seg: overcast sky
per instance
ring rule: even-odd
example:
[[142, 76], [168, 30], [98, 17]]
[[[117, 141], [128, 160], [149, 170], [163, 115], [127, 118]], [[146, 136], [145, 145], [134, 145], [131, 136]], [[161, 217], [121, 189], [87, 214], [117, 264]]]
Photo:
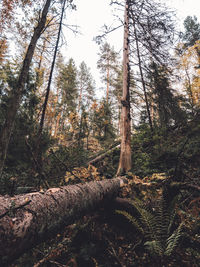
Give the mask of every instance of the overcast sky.
[[[96, 68], [96, 64], [98, 59], [98, 54], [99, 48], [97, 44], [93, 41], [93, 38], [100, 33], [101, 28], [104, 24], [109, 25], [114, 25], [116, 26], [120, 24], [115, 16], [117, 10], [114, 10], [109, 6], [110, 0], [75, 0], [77, 11], [67, 13], [67, 18], [69, 24], [75, 24], [80, 26], [80, 32], [82, 33], [75, 36], [69, 30], [65, 32], [67, 42], [67, 46], [63, 50], [63, 54], [67, 61], [71, 56], [75, 61], [75, 62], [78, 67], [83, 60], [91, 70], [92, 75], [96, 81], [97, 87], [101, 86], [100, 82], [99, 73]], [[191, 15], [191, 16], [196, 15], [200, 23], [200, 0], [163, 0], [165, 4], [169, 5], [177, 10], [177, 16], [179, 20], [179, 25], [182, 25], [184, 20], [186, 16]], [[123, 33], [121, 28], [110, 34], [107, 40], [111, 45], [114, 45], [116, 51], [118, 51], [122, 48], [123, 40]]]

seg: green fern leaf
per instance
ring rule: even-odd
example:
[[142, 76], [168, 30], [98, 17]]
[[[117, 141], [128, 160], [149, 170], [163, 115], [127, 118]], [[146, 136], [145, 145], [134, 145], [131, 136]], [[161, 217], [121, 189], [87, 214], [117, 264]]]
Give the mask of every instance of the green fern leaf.
[[166, 250], [165, 251], [165, 255], [169, 256], [173, 253], [175, 249], [178, 245], [180, 238], [183, 235], [182, 230], [183, 224], [180, 224], [179, 226], [167, 240], [166, 244], [167, 244]]
[[125, 211], [119, 210], [114, 211], [118, 214], [120, 214], [126, 217], [143, 235], [144, 233], [144, 231], [142, 227], [138, 221], [137, 220], [137, 219], [132, 216], [132, 215]]
[[151, 240], [153, 241], [149, 241], [145, 242], [144, 246], [145, 244], [145, 246], [149, 251], [152, 255], [158, 255], [162, 256], [163, 254], [163, 250], [162, 246], [160, 242], [155, 240]]

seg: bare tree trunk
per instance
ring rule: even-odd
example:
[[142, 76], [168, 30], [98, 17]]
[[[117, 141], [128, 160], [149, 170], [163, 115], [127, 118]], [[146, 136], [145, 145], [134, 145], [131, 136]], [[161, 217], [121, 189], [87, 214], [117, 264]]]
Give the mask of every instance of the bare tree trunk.
[[27, 50], [23, 64], [15, 90], [12, 91], [7, 110], [4, 126], [2, 128], [0, 135], [0, 178], [2, 173], [4, 165], [5, 159], [6, 159], [8, 146], [13, 128], [14, 123], [17, 111], [18, 111], [22, 97], [23, 92], [24, 88], [27, 78], [30, 66], [34, 52], [37, 42], [41, 35], [45, 27], [47, 15], [51, 1], [52, 0], [47, 0], [42, 12], [41, 18], [38, 23], [37, 27], [34, 30], [34, 32]]
[[62, 187], [63, 188], [52, 188], [43, 193], [38, 192], [13, 196], [15, 197], [0, 197], [0, 266], [11, 262], [33, 246], [43, 241], [59, 231], [62, 226], [71, 224], [72, 223], [83, 215], [96, 209], [101, 205], [106, 203], [116, 196], [120, 188], [125, 185], [126, 179], [118, 177], [113, 179], [100, 181], [95, 181], [84, 184], [80, 184]]
[[130, 102], [130, 94], [129, 90], [130, 84], [130, 76], [129, 55], [129, 16], [128, 11], [129, 7], [128, 5], [128, 1], [126, 0], [125, 10], [124, 21], [124, 39], [123, 60], [123, 91], [121, 103], [122, 103], [121, 118], [121, 148], [119, 164], [117, 174], [124, 173], [125, 173], [131, 169], [131, 129]]
[[118, 98], [118, 116], [117, 131], [117, 135], [120, 136], [121, 136], [120, 120], [121, 110], [121, 100], [119, 96]]

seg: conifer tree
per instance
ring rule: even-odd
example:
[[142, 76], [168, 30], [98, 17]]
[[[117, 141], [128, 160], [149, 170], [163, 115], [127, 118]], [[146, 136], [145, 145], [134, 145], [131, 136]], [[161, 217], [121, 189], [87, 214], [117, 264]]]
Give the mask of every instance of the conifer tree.
[[187, 16], [185, 20], [184, 21], [184, 26], [185, 32], [181, 32], [181, 39], [182, 39], [184, 43], [184, 47], [186, 48], [194, 45], [196, 41], [200, 40], [200, 23], [198, 21], [196, 16], [190, 17], [192, 16]]
[[109, 99], [110, 91], [113, 80], [116, 76], [116, 75], [118, 68], [118, 58], [119, 56], [117, 52], [115, 52], [114, 47], [112, 47], [106, 42], [100, 47], [99, 58], [99, 59], [97, 63], [97, 66], [102, 74], [102, 81], [106, 83], [106, 100], [108, 104]]
[[171, 74], [169, 70], [164, 66], [160, 66], [153, 62], [150, 67], [151, 69], [150, 80], [149, 85], [151, 86], [152, 98], [153, 98], [154, 110], [155, 113], [158, 114], [158, 118], [155, 118], [154, 122], [163, 128], [166, 129], [171, 125], [176, 125], [182, 123], [184, 120], [184, 113], [181, 109], [179, 105], [179, 98], [173, 94], [173, 90], [170, 86], [170, 78]]
[[115, 136], [115, 131], [112, 120], [112, 111], [110, 107], [110, 103], [107, 103], [107, 101], [105, 98], [101, 100], [99, 104], [95, 102], [93, 105], [93, 112], [90, 114], [91, 118], [91, 127], [93, 132], [93, 136], [104, 146], [107, 146], [110, 142], [114, 140]]
[[82, 106], [83, 106], [88, 110], [94, 100], [94, 91], [95, 83], [90, 72], [90, 70], [87, 66], [85, 62], [81, 62], [80, 66], [79, 67], [77, 78], [79, 98], [78, 103], [78, 112], [80, 111]]
[[200, 24], [195, 16], [194, 17], [188, 16], [184, 21], [184, 25], [185, 31], [181, 33], [181, 37], [182, 43], [179, 44], [177, 48], [178, 60], [179, 64], [178, 66], [179, 70], [181, 70], [180, 74], [183, 78], [183, 86], [185, 87], [188, 98], [188, 102], [190, 107], [192, 116], [194, 115], [200, 104], [200, 80], [199, 76], [200, 72]]
[[19, 108], [20, 103], [22, 99], [23, 92], [25, 85], [27, 79], [28, 73], [33, 56], [34, 52], [37, 42], [41, 35], [45, 27], [48, 12], [51, 2], [51, 0], [47, 0], [43, 8], [42, 14], [40, 20], [39, 20], [37, 25], [34, 29], [34, 31], [29, 45], [23, 62], [22, 67], [17, 83], [15, 90], [12, 91], [9, 100], [8, 107], [5, 119], [5, 121], [0, 133], [0, 177], [4, 166], [4, 162], [6, 158], [8, 146], [13, 128], [14, 123], [17, 112]]
[[77, 69], [74, 61], [72, 58], [66, 63], [62, 63], [62, 62], [57, 66], [58, 70], [57, 82], [56, 82], [59, 93], [60, 91], [59, 102], [61, 115], [60, 122], [60, 128], [61, 132], [66, 131], [67, 123], [67, 119], [72, 112], [71, 116], [75, 115], [77, 111], [78, 99], [78, 90]]

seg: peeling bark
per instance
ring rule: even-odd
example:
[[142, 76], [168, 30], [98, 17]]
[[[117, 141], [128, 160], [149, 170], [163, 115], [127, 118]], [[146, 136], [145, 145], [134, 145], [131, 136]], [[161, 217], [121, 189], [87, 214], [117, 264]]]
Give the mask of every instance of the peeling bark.
[[43, 193], [41, 192], [36, 192], [27, 194], [17, 195], [13, 197], [4, 196], [0, 196], [0, 266], [11, 262], [33, 246], [43, 241], [59, 231], [62, 226], [71, 224], [72, 223], [83, 215], [94, 210], [100, 206], [106, 203], [116, 196], [120, 188], [125, 185], [126, 178], [118, 177], [110, 180], [96, 181], [83, 184], [72, 185], [59, 188], [52, 188]]

